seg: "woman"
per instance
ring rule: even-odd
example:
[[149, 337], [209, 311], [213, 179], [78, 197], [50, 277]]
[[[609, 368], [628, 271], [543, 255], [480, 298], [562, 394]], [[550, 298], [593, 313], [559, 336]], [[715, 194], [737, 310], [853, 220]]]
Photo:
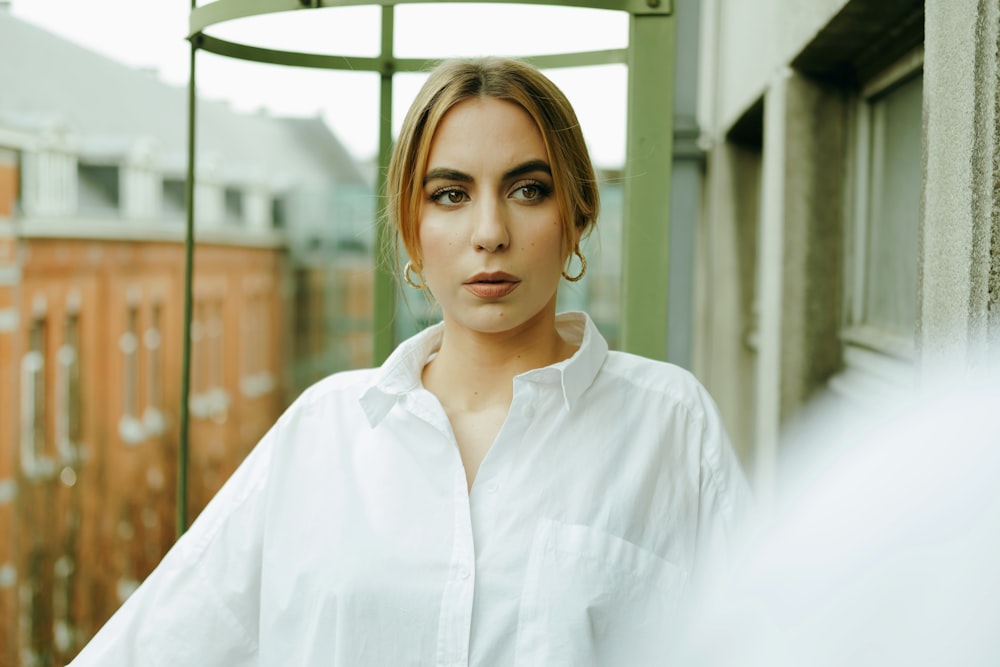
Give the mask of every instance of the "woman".
[[587, 267], [578, 243], [591, 229], [599, 208], [595, 178], [575, 115], [562, 93], [537, 70], [513, 60], [446, 61], [431, 74], [404, 122], [388, 173], [388, 214], [410, 258], [403, 275], [410, 284], [427, 289], [441, 306], [444, 321], [401, 344], [380, 368], [336, 374], [309, 389], [286, 412], [156, 570], [78, 658], [74, 665], [629, 665], [660, 664], [680, 605], [703, 563], [727, 553], [747, 490], [711, 399], [690, 374], [670, 365], [610, 351], [586, 314], [555, 315], [560, 276], [578, 280]]

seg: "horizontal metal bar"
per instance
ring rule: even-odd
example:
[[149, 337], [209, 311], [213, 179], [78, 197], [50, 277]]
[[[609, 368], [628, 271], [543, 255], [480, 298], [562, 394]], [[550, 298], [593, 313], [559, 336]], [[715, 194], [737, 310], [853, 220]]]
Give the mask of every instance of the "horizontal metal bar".
[[[385, 64], [382, 59], [375, 57], [349, 56], [315, 54], [277, 50], [237, 43], [208, 35], [202, 34], [193, 36], [192, 41], [199, 49], [220, 55], [248, 61], [290, 66], [340, 70], [382, 72]], [[396, 60], [396, 71], [403, 71], [406, 64], [401, 60]], [[415, 66], [414, 71], [421, 69]], [[420, 61], [422, 65], [427, 61]]]
[[[383, 73], [420, 72], [429, 70], [436, 59], [397, 58], [392, 60], [375, 57], [329, 55], [284, 51], [246, 45], [203, 34], [194, 36], [193, 41], [199, 49], [220, 55], [248, 61], [300, 67], [350, 71], [365, 71]], [[627, 49], [610, 49], [606, 50], [537, 56], [526, 56], [522, 59], [542, 69], [626, 63]]]
[[612, 64], [627, 64], [628, 49], [610, 49], [596, 51], [579, 52], [534, 56], [525, 56], [520, 59], [527, 61], [540, 69], [553, 69], [567, 67], [579, 67]]
[[192, 9], [189, 19], [189, 37], [202, 31], [209, 26], [235, 19], [293, 10], [305, 9], [299, 0], [217, 0]]
[[[192, 9], [190, 16], [188, 37], [192, 37], [213, 25], [236, 19], [286, 11], [297, 11], [307, 9], [375, 5], [427, 4], [427, 0], [218, 0]], [[674, 0], [519, 0], [515, 3], [505, 0], [476, 0], [485, 4], [522, 4], [556, 6], [560, 7], [598, 9], [627, 12], [634, 15], [655, 14], [672, 14]], [[443, 3], [460, 2], [465, 0], [435, 0]]]

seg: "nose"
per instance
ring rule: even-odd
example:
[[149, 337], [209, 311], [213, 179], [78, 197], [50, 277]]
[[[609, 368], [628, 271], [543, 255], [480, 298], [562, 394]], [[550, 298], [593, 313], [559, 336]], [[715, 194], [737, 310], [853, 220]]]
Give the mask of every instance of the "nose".
[[475, 249], [493, 253], [509, 247], [510, 242], [506, 214], [501, 203], [494, 199], [489, 198], [481, 200], [474, 213], [475, 218], [471, 241]]

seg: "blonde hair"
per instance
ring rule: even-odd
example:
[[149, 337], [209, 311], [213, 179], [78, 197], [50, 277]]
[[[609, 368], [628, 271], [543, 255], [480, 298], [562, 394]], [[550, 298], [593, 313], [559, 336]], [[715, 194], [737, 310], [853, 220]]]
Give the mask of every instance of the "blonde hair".
[[574, 249], [573, 237], [585, 238], [593, 228], [599, 211], [599, 198], [595, 174], [575, 112], [562, 91], [536, 68], [520, 61], [506, 58], [485, 58], [444, 60], [433, 70], [408, 111], [392, 154], [387, 173], [385, 217], [417, 266], [421, 263], [418, 235], [419, 214], [422, 203], [422, 181], [427, 169], [432, 140], [439, 124], [447, 112], [459, 102], [472, 98], [493, 98], [518, 104], [531, 116], [541, 133], [549, 158], [555, 194], [563, 222], [567, 259]]

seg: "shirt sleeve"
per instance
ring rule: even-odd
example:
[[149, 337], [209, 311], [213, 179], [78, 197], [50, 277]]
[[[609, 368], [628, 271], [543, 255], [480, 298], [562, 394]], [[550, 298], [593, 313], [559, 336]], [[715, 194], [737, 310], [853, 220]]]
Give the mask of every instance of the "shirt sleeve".
[[155, 569], [73, 661], [69, 667], [106, 667], [128, 665], [132, 667], [165, 667], [169, 665], [197, 665], [207, 667], [249, 667], [256, 665], [263, 534], [263, 507], [268, 468], [279, 426], [275, 426], [260, 442]]
[[698, 517], [697, 584], [706, 583], [700, 578], [724, 576], [735, 566], [745, 545], [748, 523], [752, 514], [753, 498], [743, 470], [732, 446], [716, 406], [706, 391], [701, 389], [704, 419], [701, 431], [701, 478]]

